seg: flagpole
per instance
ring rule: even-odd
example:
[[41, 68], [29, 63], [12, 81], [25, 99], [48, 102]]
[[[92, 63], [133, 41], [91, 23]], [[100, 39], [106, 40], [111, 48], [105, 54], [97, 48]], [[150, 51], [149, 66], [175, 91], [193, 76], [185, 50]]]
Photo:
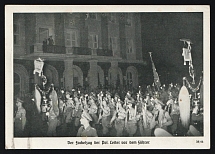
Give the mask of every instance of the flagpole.
[[[147, 52], [149, 53], [152, 64], [153, 66], [153, 64], [152, 55], [151, 57], [152, 52]], [[156, 85], [155, 81], [153, 79], [153, 83]]]
[[154, 77], [154, 83], [157, 87], [157, 88], [159, 92], [160, 88], [156, 82], [155, 83], [155, 79], [156, 77], [159, 82], [160, 85], [160, 82], [158, 74], [156, 71], [156, 69], [154, 63], [152, 59], [152, 52], [148, 52], [150, 56], [152, 64], [153, 73]]

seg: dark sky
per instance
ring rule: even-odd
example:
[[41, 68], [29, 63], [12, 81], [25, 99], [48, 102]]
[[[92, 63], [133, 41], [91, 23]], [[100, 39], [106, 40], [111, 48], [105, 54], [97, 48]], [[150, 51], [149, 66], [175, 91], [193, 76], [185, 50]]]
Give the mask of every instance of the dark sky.
[[[197, 75], [197, 79], [200, 76], [203, 70], [203, 13], [142, 13], [142, 33], [143, 47], [144, 59], [146, 60], [148, 69], [151, 69], [151, 65], [150, 58], [148, 52], [152, 52], [152, 56], [157, 70], [160, 76], [160, 80], [164, 82], [168, 79], [170, 81], [174, 82], [175, 80], [182, 81], [182, 77], [184, 76], [191, 79], [188, 72], [188, 62], [185, 67], [182, 55], [182, 49], [184, 45], [180, 40], [182, 38], [190, 39], [193, 43], [191, 46], [192, 48], [191, 52], [192, 54], [193, 65]], [[170, 73], [167, 78], [167, 72]]]

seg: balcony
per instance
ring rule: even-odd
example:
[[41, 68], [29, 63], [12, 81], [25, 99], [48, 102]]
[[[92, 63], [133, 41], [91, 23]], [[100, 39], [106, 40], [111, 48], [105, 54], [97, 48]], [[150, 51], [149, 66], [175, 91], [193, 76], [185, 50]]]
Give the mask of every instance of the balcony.
[[66, 54], [66, 48], [64, 46], [54, 45], [45, 45], [45, 46], [39, 43], [36, 44], [31, 46], [30, 47], [30, 53], [46, 53], [61, 54]]
[[97, 56], [113, 56], [113, 51], [109, 49], [97, 49]]
[[63, 54], [80, 55], [84, 55], [101, 56], [113, 56], [113, 51], [108, 49], [94, 49], [83, 47], [68, 47], [56, 45], [44, 45], [37, 43], [39, 44], [37, 44], [30, 46], [30, 53], [46, 53], [59, 54]]
[[66, 52], [66, 50], [64, 46], [52, 45], [45, 45], [41, 46], [43, 47], [43, 53], [47, 53], [60, 54], [65, 54]]
[[67, 47], [66, 49], [66, 53], [76, 55], [91, 55], [91, 49], [90, 48], [80, 47]]

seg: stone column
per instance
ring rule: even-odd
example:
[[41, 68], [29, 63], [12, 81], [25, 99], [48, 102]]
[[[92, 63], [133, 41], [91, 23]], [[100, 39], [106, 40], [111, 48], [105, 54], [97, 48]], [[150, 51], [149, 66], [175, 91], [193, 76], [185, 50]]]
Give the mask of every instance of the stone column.
[[88, 79], [90, 88], [96, 88], [98, 85], [98, 75], [97, 64], [97, 60], [92, 60], [88, 63], [90, 63], [90, 67], [88, 75]]
[[65, 67], [65, 75], [64, 73], [65, 79], [65, 88], [66, 90], [70, 90], [71, 91], [73, 87], [73, 60], [66, 60], [64, 61]]
[[116, 61], [112, 61], [114, 62], [111, 62], [112, 73], [111, 74], [111, 81], [110, 84], [111, 82], [114, 86], [115, 88], [116, 86], [117, 79], [118, 69], [118, 62]]

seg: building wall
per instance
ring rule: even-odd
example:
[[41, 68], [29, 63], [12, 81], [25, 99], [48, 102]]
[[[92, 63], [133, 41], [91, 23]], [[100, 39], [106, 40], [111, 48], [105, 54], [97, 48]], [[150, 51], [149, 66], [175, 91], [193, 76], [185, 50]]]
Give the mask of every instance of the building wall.
[[54, 28], [55, 32], [54, 30], [55, 36], [55, 45], [57, 45], [64, 46], [65, 44], [65, 37], [64, 33], [62, 33], [64, 30], [65, 29], [64, 16], [63, 14], [54, 14], [54, 26], [55, 26]]
[[129, 26], [125, 25], [125, 35], [126, 39], [132, 39], [133, 43], [133, 52], [131, 53], [126, 53], [127, 55], [127, 59], [135, 60], [136, 58], [136, 48], [135, 44], [136, 46], [135, 41], [135, 28], [136, 24], [135, 26], [134, 14], [130, 14], [131, 16], [131, 26]]
[[[117, 37], [117, 48], [114, 53], [114, 57], [121, 57], [122, 59], [135, 60], [142, 60], [141, 34], [140, 33], [141, 28], [140, 23], [140, 17], [133, 14], [131, 19], [132, 25], [127, 27], [125, 24], [125, 18], [121, 20], [121, 14], [116, 12], [116, 23], [109, 21], [110, 17], [107, 13], [104, 17], [101, 13], [97, 13], [97, 19], [86, 18], [86, 14], [82, 13], [62, 14], [54, 14], [38, 13], [36, 14], [18, 14], [14, 16], [14, 22], [20, 23], [20, 35], [21, 36], [20, 46], [16, 46], [14, 49], [14, 53], [18, 55], [25, 55], [25, 52], [30, 53], [31, 46], [37, 45], [37, 50], [42, 51], [42, 40], [45, 38], [40, 38], [40, 28], [47, 28], [49, 33], [48, 32], [47, 37], [52, 36], [54, 40], [55, 45], [65, 46], [65, 34], [72, 30], [77, 30], [78, 46], [83, 47], [89, 47], [89, 34], [98, 34], [98, 49], [108, 49], [110, 44], [109, 37]], [[106, 84], [111, 83], [109, 76], [109, 69], [112, 69], [112, 64], [110, 64], [111, 61], [107, 63], [108, 67], [103, 67], [102, 63], [97, 63], [98, 67], [102, 75], [101, 75], [105, 80], [101, 79], [103, 85], [105, 82]], [[61, 86], [63, 78], [63, 73], [65, 69], [65, 65], [63, 61], [54, 63], [53, 66], [48, 60], [46, 63], [50, 63], [57, 71], [58, 80], [55, 85]], [[74, 61], [74, 65], [78, 65], [83, 73], [82, 77], [83, 83], [80, 85], [85, 85], [85, 79], [88, 83], [87, 79], [89, 71], [90, 61], [86, 61], [82, 68], [82, 62]], [[126, 71], [129, 66], [134, 66], [126, 62], [123, 63], [128, 64], [125, 68], [117, 65], [114, 71], [121, 69], [120, 84], [125, 84], [124, 79], [126, 76]], [[133, 41], [133, 52], [129, 54], [126, 51], [126, 38], [131, 38]], [[135, 88], [137, 85], [138, 79], [135, 83]], [[54, 71], [50, 72], [49, 70], [49, 74], [53, 74]], [[116, 82], [116, 76], [113, 81]], [[57, 66], [62, 64], [62, 67]], [[33, 72], [33, 69], [28, 72]], [[95, 79], [97, 79], [95, 74]], [[73, 61], [73, 58], [70, 59]], [[74, 73], [74, 75], [78, 75]]]
[[25, 20], [25, 27], [21, 27], [25, 30], [25, 36], [26, 38], [24, 44], [25, 42], [25, 47], [27, 54], [30, 54], [30, 52], [32, 49], [31, 50], [32, 45], [36, 43], [36, 14], [30, 13], [24, 15], [24, 19], [22, 20]]
[[38, 37], [40, 36], [39, 33], [39, 28], [48, 28], [49, 32], [48, 37], [51, 36], [52, 36], [52, 37], [55, 41], [55, 31], [54, 27], [55, 29], [54, 20], [54, 14], [50, 13], [37, 13], [36, 16], [36, 43], [40, 43], [39, 40], [40, 39], [44, 40], [43, 39], [43, 38]]
[[134, 16], [135, 30], [135, 34], [134, 38], [135, 42], [136, 52], [135, 51], [136, 55], [136, 59], [138, 60], [142, 60], [143, 56], [142, 58], [142, 51], [143, 53], [142, 48], [142, 41], [141, 36], [142, 38], [141, 33], [141, 15], [137, 13], [135, 13]]
[[[88, 37], [90, 34], [94, 34], [98, 35], [98, 48], [101, 49], [102, 49], [102, 41], [101, 30], [102, 32], [101, 27], [101, 17], [100, 15], [102, 14], [97, 14], [97, 19], [94, 19], [88, 18], [85, 23], [88, 28]], [[89, 48], [89, 43], [88, 46]]]
[[[18, 32], [16, 34], [18, 34], [18, 38], [20, 39], [17, 39], [18, 43], [13, 45], [14, 49], [14, 56], [25, 55], [26, 52], [25, 47], [25, 23], [24, 14], [17, 14], [15, 13], [13, 17], [14, 19], [14, 24], [18, 25]], [[15, 32], [13, 33], [15, 34]]]
[[108, 38], [112, 37], [116, 37], [117, 39], [117, 48], [114, 52], [114, 56], [116, 57], [120, 57], [120, 41], [119, 36], [120, 38], [119, 33], [119, 15], [117, 13], [113, 13], [116, 15], [116, 23], [115, 23], [108, 21]]

